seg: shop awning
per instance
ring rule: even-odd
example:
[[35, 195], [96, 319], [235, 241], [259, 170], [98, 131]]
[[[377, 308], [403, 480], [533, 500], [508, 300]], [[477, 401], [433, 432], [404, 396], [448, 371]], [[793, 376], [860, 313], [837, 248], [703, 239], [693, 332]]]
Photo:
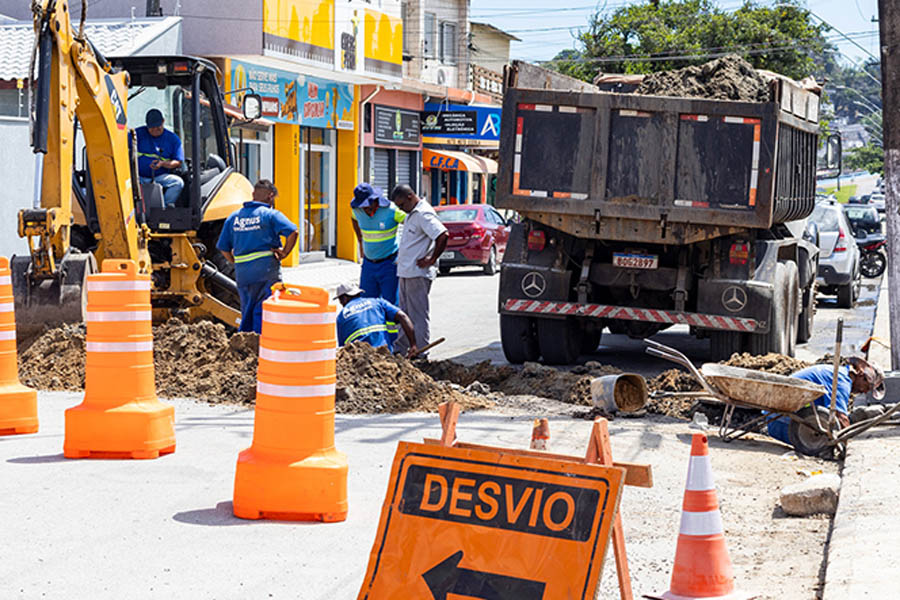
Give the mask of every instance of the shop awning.
[[494, 174], [498, 173], [498, 163], [491, 159], [458, 151], [444, 150], [435, 150], [423, 148], [423, 167], [427, 169], [434, 168], [447, 171], [451, 170], [466, 171], [475, 173]]

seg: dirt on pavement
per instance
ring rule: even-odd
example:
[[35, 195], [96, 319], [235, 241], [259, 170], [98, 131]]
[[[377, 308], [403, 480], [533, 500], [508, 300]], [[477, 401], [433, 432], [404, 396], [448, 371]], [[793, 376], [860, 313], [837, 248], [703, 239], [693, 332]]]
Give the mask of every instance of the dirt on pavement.
[[670, 96], [756, 102], [768, 102], [770, 98], [770, 89], [767, 80], [755, 70], [750, 63], [739, 56], [732, 54], [708, 62], [701, 65], [647, 75], [634, 93], [646, 95]]

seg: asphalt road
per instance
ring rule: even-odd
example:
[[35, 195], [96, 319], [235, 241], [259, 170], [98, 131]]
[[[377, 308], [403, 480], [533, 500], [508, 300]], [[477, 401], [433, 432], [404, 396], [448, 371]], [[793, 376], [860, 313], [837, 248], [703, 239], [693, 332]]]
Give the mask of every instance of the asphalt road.
[[[496, 363], [505, 363], [500, 340], [497, 300], [499, 276], [486, 276], [478, 269], [461, 269], [436, 279], [431, 294], [431, 338], [446, 337], [446, 341], [432, 351], [431, 359], [451, 359], [468, 364], [489, 360]], [[859, 349], [870, 334], [879, 292], [879, 280], [864, 280], [860, 300], [854, 309], [839, 309], [833, 296], [819, 296], [813, 334], [809, 342], [798, 346], [797, 358], [813, 361], [833, 351], [836, 326], [839, 317], [844, 319], [843, 355]], [[671, 363], [645, 355], [643, 341], [631, 339], [626, 336], [604, 333], [600, 346], [594, 354], [581, 356], [580, 362], [593, 360], [647, 376], [653, 376], [671, 367]], [[709, 340], [699, 340], [690, 335], [687, 326], [676, 326], [654, 335], [653, 339], [680, 350], [696, 363], [710, 361]]]

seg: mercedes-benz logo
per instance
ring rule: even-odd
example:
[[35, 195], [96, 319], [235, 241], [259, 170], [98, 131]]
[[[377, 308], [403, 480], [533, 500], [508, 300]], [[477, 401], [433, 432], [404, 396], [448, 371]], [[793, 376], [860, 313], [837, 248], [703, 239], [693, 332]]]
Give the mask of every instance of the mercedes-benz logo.
[[533, 271], [526, 274], [523, 278], [521, 284], [521, 288], [525, 295], [531, 298], [536, 298], [542, 295], [546, 289], [546, 282], [543, 276], [539, 272]]
[[739, 312], [744, 309], [748, 301], [746, 293], [744, 289], [738, 286], [731, 286], [726, 288], [722, 295], [722, 304], [729, 312]]

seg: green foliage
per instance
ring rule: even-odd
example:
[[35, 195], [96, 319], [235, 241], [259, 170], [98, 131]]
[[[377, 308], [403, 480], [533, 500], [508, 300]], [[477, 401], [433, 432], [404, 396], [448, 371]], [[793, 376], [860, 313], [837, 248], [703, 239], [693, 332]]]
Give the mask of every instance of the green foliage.
[[879, 82], [881, 74], [881, 64], [876, 61], [870, 61], [860, 68], [853, 66], [842, 66], [836, 63], [831, 69], [827, 68], [825, 74], [828, 80], [825, 86], [828, 101], [833, 104], [835, 116], [847, 118], [852, 123], [882, 108], [882, 88]]
[[844, 165], [845, 169], [853, 170], [860, 169], [875, 174], [883, 175], [884, 169], [884, 152], [882, 147], [871, 142], [868, 145], [852, 149], [845, 153], [844, 158]]
[[725, 11], [709, 0], [646, 0], [642, 3], [625, 6], [610, 14], [597, 13], [592, 17], [587, 31], [578, 38], [580, 49], [563, 51], [549, 65], [568, 75], [591, 81], [598, 72], [635, 74], [669, 70], [702, 63], [730, 52], [740, 54], [757, 68], [768, 69], [799, 80], [817, 70], [815, 57], [825, 55], [829, 46], [824, 34], [828, 27], [813, 22], [808, 11], [801, 4], [801, 0], [789, 0], [790, 6], [770, 7], [748, 0], [736, 11]]
[[825, 194], [833, 194], [839, 203], [847, 203], [850, 197], [855, 196], [858, 188], [858, 185], [848, 184], [844, 184], [839, 191], [836, 186], [832, 186], [825, 189]]

